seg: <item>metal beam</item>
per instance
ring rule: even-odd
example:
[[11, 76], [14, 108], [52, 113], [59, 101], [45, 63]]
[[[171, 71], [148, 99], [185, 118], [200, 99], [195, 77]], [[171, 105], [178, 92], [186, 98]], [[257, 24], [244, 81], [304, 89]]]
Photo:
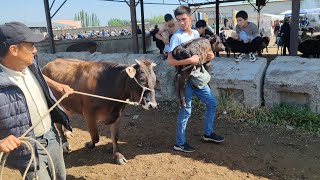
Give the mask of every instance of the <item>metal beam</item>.
[[[51, 19], [57, 14], [55, 13], [59, 13], [58, 12], [67, 1], [68, 0], [65, 0], [56, 11], [51, 17]], [[50, 9], [51, 9], [51, 8], [50, 7]]]
[[[193, 3], [191, 4], [192, 3], [187, 4], [191, 7], [192, 6], [200, 6], [205, 5], [216, 4], [216, 2], [204, 2], [202, 3]], [[248, 1], [246, 0], [227, 0], [223, 1], [219, 1], [219, 3], [226, 3], [233, 2], [237, 2]]]
[[[217, 0], [216, 1], [216, 8], [215, 6], [216, 12], [216, 34], [219, 35], [219, 28], [220, 30], [219, 23], [220, 25], [219, 21], [220, 17], [219, 18], [220, 13], [218, 12], [220, 12], [219, 7], [219, 2], [221, 1]], [[216, 56], [219, 57], [219, 52], [216, 52]]]
[[146, 39], [145, 28], [144, 13], [144, 5], [143, 0], [140, 0], [141, 14], [142, 31], [142, 39], [143, 53], [146, 53], [146, 46], [145, 37]]
[[290, 44], [289, 53], [291, 56], [295, 56], [297, 55], [298, 47], [298, 39], [299, 23], [300, 4], [300, 0], [292, 0], [292, 13], [290, 27]]
[[53, 36], [52, 26], [50, 14], [49, 2], [48, 1], [50, 0], [44, 0], [44, 5], [46, 17], [47, 25], [47, 29], [49, 37], [49, 40], [50, 50], [52, 54], [55, 54], [55, 48]]
[[130, 7], [131, 21], [132, 37], [133, 49], [133, 53], [135, 54], [139, 53], [138, 42], [137, 30], [137, 26], [136, 11], [135, 0], [130, 0]]

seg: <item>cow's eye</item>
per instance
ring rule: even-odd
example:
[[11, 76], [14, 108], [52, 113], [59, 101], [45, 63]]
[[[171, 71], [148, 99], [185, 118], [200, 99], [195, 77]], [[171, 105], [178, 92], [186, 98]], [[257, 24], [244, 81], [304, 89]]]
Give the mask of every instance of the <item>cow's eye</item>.
[[141, 77], [140, 80], [141, 83], [144, 84], [146, 83], [146, 78], [145, 77]]

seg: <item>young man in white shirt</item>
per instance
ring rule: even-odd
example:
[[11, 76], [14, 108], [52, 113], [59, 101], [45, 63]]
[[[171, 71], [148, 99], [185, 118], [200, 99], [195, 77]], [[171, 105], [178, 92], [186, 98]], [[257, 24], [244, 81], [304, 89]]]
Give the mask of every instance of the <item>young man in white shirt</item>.
[[[174, 146], [174, 150], [185, 152], [192, 152], [196, 149], [186, 143], [186, 128], [188, 120], [191, 114], [192, 104], [192, 96], [195, 95], [206, 105], [204, 121], [203, 134], [202, 140], [206, 141], [219, 143], [224, 141], [224, 137], [215, 134], [213, 127], [214, 120], [215, 116], [216, 106], [217, 105], [215, 97], [208, 85], [205, 85], [202, 89], [192, 88], [188, 79], [185, 88], [185, 94], [186, 106], [180, 107], [176, 126], [176, 141]], [[178, 6], [174, 12], [179, 28], [173, 35], [170, 40], [170, 52], [168, 55], [167, 63], [171, 66], [175, 66], [193, 64], [198, 64], [199, 60], [199, 55], [194, 55], [189, 58], [181, 60], [177, 60], [172, 56], [172, 52], [175, 47], [187, 41], [200, 37], [198, 31], [191, 29], [192, 16], [191, 15], [191, 9], [186, 6]], [[207, 56], [208, 62], [214, 58], [214, 54], [211, 50]]]

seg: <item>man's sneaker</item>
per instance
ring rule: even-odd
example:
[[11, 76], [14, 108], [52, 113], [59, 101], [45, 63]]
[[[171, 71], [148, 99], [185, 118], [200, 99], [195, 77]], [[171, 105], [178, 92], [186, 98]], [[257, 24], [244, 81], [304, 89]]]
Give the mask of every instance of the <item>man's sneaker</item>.
[[188, 152], [194, 152], [195, 150], [195, 149], [186, 143], [182, 145], [174, 145], [173, 149], [177, 151]]
[[255, 62], [256, 61], [256, 57], [254, 53], [250, 52], [249, 54], [249, 58], [251, 62]]
[[235, 61], [238, 62], [242, 60], [246, 55], [245, 53], [241, 53], [238, 57], [235, 58]]
[[202, 138], [203, 140], [207, 142], [209, 141], [213, 142], [220, 143], [224, 141], [224, 137], [219, 135], [214, 134], [216, 133], [211, 133], [211, 135], [204, 135]]

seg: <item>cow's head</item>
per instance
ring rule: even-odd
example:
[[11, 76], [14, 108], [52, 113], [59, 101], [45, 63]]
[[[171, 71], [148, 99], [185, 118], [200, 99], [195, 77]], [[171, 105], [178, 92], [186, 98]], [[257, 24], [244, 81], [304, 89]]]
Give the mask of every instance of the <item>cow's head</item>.
[[210, 42], [213, 53], [214, 52], [224, 51], [225, 49], [225, 47], [222, 42], [221, 39], [218, 35], [214, 34], [215, 35], [209, 36], [208, 35], [204, 38], [207, 38]]
[[136, 63], [137, 64], [133, 64], [133, 65], [126, 68], [126, 71], [129, 76], [133, 80], [131, 85], [129, 86], [133, 89], [130, 89], [130, 94], [133, 101], [138, 102], [142, 105], [143, 108], [148, 110], [150, 107], [153, 108], [157, 108], [157, 103], [155, 99], [155, 91], [156, 77], [154, 72], [153, 69], [156, 65], [155, 63], [145, 60], [140, 61], [135, 59]]

